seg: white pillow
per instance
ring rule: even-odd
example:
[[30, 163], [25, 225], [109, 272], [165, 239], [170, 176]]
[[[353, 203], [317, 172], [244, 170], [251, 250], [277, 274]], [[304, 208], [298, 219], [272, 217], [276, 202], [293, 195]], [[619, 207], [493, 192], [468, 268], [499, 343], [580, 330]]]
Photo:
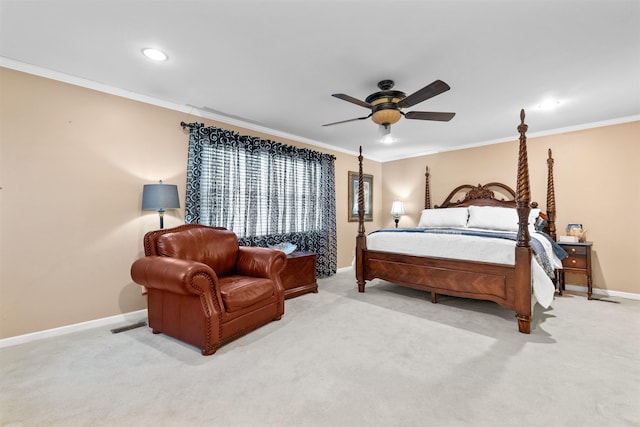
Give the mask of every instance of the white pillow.
[[469, 214], [468, 227], [493, 230], [508, 231], [518, 231], [518, 218], [516, 209], [512, 208], [508, 208], [487, 206], [469, 206]]
[[[469, 206], [469, 212], [468, 227], [504, 231], [518, 231], [518, 219], [517, 210], [514, 208], [485, 206]], [[537, 208], [531, 209], [528, 219], [530, 232], [533, 228], [536, 220], [541, 210]]]
[[467, 226], [468, 210], [466, 207], [459, 208], [423, 209], [418, 227], [422, 228], [427, 227], [463, 227]]

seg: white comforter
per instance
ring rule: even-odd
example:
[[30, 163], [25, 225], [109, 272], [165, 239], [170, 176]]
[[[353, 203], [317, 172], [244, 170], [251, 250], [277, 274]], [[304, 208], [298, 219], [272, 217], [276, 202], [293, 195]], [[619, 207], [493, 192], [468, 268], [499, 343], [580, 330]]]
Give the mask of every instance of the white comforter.
[[[509, 265], [515, 265], [515, 241], [505, 239], [463, 235], [421, 233], [417, 232], [378, 232], [367, 235], [367, 249], [388, 252], [392, 252], [420, 256], [436, 257], [495, 263]], [[538, 303], [546, 308], [550, 306], [556, 289], [553, 283], [536, 260], [532, 256], [532, 282], [533, 294]], [[561, 268], [562, 264], [553, 251], [551, 245], [545, 237], [533, 232], [531, 238], [540, 241], [544, 247], [554, 267]]]

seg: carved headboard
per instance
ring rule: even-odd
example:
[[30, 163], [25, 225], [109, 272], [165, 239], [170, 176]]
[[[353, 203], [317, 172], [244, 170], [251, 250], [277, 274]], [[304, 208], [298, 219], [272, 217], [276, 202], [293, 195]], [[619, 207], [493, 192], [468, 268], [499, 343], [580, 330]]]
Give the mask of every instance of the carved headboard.
[[435, 205], [434, 208], [464, 207], [473, 205], [478, 206], [489, 206], [516, 207], [515, 192], [512, 188], [504, 184], [496, 182], [474, 186], [469, 184], [465, 184], [457, 187], [448, 195], [443, 203], [439, 205]]

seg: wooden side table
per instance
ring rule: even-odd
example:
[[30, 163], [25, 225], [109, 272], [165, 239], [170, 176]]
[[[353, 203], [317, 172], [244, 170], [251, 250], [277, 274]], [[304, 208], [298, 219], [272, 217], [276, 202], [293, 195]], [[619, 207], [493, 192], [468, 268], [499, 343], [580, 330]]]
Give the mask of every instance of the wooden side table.
[[580, 273], [585, 274], [587, 278], [588, 300], [592, 300], [592, 271], [591, 254], [592, 242], [558, 242], [559, 245], [570, 255], [562, 261], [563, 269], [559, 271], [559, 282], [558, 286], [559, 294], [560, 296], [565, 287], [565, 272]]
[[316, 254], [312, 252], [293, 252], [287, 256], [287, 263], [284, 269], [281, 273], [281, 280], [285, 289], [285, 299], [293, 298], [309, 292], [318, 293], [318, 287], [316, 277]]

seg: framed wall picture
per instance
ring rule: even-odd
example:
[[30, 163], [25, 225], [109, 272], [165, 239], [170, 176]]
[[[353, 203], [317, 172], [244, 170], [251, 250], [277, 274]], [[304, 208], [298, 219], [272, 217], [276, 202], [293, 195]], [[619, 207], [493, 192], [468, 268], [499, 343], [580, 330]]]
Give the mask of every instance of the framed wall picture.
[[[348, 208], [349, 206], [348, 219], [349, 222], [358, 222], [358, 187], [359, 185], [358, 172], [348, 171]], [[373, 175], [363, 174], [364, 206], [364, 221], [368, 222], [373, 221]]]

